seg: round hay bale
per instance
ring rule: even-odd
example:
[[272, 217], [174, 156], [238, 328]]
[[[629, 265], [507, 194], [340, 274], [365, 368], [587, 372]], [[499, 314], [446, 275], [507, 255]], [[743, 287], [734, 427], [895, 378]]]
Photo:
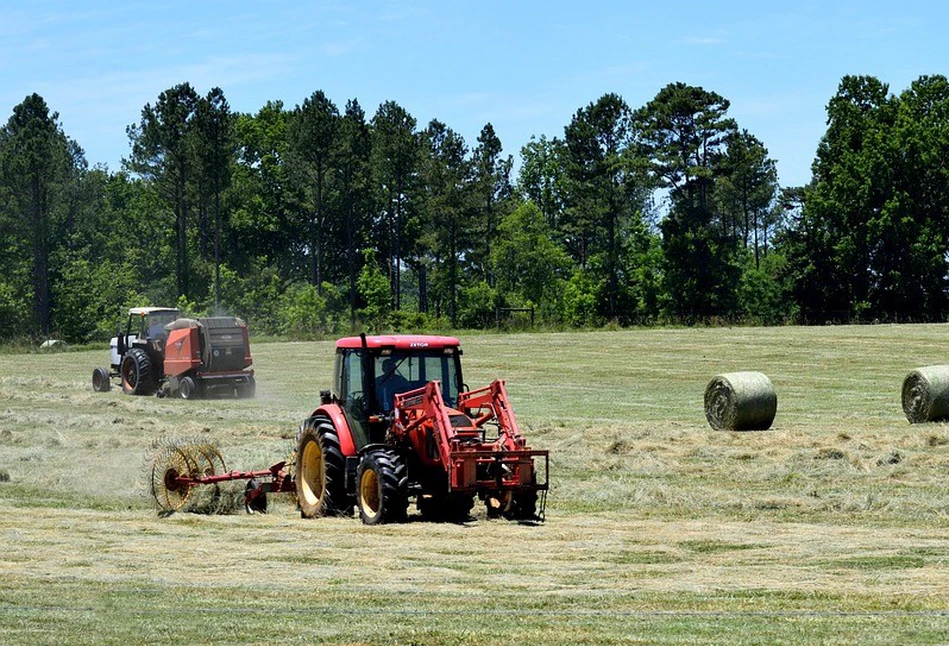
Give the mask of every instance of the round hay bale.
[[934, 365], [915, 369], [910, 372], [904, 380], [902, 388], [902, 406], [907, 418], [910, 423], [923, 423], [949, 419], [949, 365]]
[[770, 428], [776, 413], [777, 399], [772, 382], [764, 373], [749, 371], [720, 374], [713, 378], [706, 388], [704, 400], [707, 420], [713, 429], [738, 431], [753, 430], [766, 430]]

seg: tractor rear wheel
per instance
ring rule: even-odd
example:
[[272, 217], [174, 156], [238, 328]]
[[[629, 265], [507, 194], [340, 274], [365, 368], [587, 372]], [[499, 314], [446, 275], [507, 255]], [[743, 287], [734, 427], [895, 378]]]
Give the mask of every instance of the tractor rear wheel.
[[370, 525], [405, 521], [407, 516], [408, 494], [406, 468], [400, 456], [390, 449], [375, 449], [364, 455], [357, 471], [357, 493], [359, 512], [363, 523]]
[[111, 383], [109, 373], [105, 368], [98, 367], [94, 369], [92, 377], [92, 384], [94, 392], [108, 392], [111, 388]]
[[345, 489], [345, 461], [336, 429], [328, 418], [320, 416], [308, 420], [300, 436], [296, 457], [296, 490], [302, 518], [350, 513], [351, 503]]
[[157, 386], [153, 371], [152, 363], [146, 352], [140, 348], [133, 348], [124, 357], [121, 364], [121, 377], [124, 392], [128, 394], [141, 395], [151, 395], [155, 393]]

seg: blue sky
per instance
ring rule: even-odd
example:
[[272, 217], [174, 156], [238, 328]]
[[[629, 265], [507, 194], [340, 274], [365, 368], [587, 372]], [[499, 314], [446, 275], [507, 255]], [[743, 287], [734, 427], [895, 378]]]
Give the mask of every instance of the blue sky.
[[125, 128], [139, 119], [142, 107], [167, 88], [187, 80], [201, 93], [221, 86], [233, 110], [254, 113], [269, 100], [281, 100], [291, 109], [320, 88], [342, 109], [348, 99], [357, 98], [370, 118], [382, 101], [393, 100], [405, 107], [422, 126], [435, 117], [461, 134], [471, 146], [485, 123], [492, 122], [508, 154], [516, 155], [532, 135], [560, 136], [574, 113], [607, 92], [619, 93], [634, 109], [646, 104], [667, 83], [681, 81], [720, 93], [731, 102], [730, 116], [764, 142], [777, 162], [782, 186], [806, 183], [816, 148], [825, 127], [825, 107], [844, 74], [873, 74], [898, 94], [920, 75], [947, 73], [949, 3], [906, 0], [902, 2], [741, 2], [681, 0], [677, 2], [443, 1], [292, 1], [90, 2], [78, 0], [7, 1], [0, 12], [0, 120], [30, 93], [39, 93], [59, 116], [65, 131], [85, 149], [89, 163], [105, 163], [114, 171], [130, 150]]

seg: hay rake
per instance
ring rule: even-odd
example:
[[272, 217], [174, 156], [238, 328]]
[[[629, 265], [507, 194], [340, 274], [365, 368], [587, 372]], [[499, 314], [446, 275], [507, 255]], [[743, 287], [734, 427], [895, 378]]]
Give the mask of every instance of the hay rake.
[[189, 439], [174, 439], [157, 441], [146, 460], [146, 467], [150, 493], [160, 513], [169, 514], [181, 509], [187, 504], [195, 489], [202, 486], [215, 486], [226, 482], [247, 481], [244, 494], [244, 505], [246, 512], [266, 511], [267, 501], [266, 492], [292, 492], [294, 488], [293, 482], [284, 469], [286, 462], [281, 461], [264, 470], [248, 471], [228, 471], [222, 455], [213, 445]]

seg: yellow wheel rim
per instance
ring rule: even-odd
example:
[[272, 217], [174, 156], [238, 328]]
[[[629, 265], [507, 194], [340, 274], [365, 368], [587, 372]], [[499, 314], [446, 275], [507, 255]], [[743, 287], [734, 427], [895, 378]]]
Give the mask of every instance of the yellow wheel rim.
[[379, 513], [381, 506], [381, 500], [379, 490], [379, 482], [377, 473], [372, 469], [366, 469], [363, 473], [360, 482], [360, 505], [365, 515], [369, 517], [374, 517]]
[[311, 441], [305, 445], [301, 461], [302, 472], [299, 476], [302, 483], [302, 492], [307, 505], [318, 506], [323, 496], [324, 486], [324, 466], [321, 449], [317, 441]]
[[197, 466], [189, 454], [177, 446], [169, 446], [158, 457], [153, 464], [151, 474], [151, 492], [160, 510], [164, 512], [176, 511], [185, 505], [191, 493], [191, 487], [179, 485], [176, 481], [180, 475], [193, 477], [197, 472]]

